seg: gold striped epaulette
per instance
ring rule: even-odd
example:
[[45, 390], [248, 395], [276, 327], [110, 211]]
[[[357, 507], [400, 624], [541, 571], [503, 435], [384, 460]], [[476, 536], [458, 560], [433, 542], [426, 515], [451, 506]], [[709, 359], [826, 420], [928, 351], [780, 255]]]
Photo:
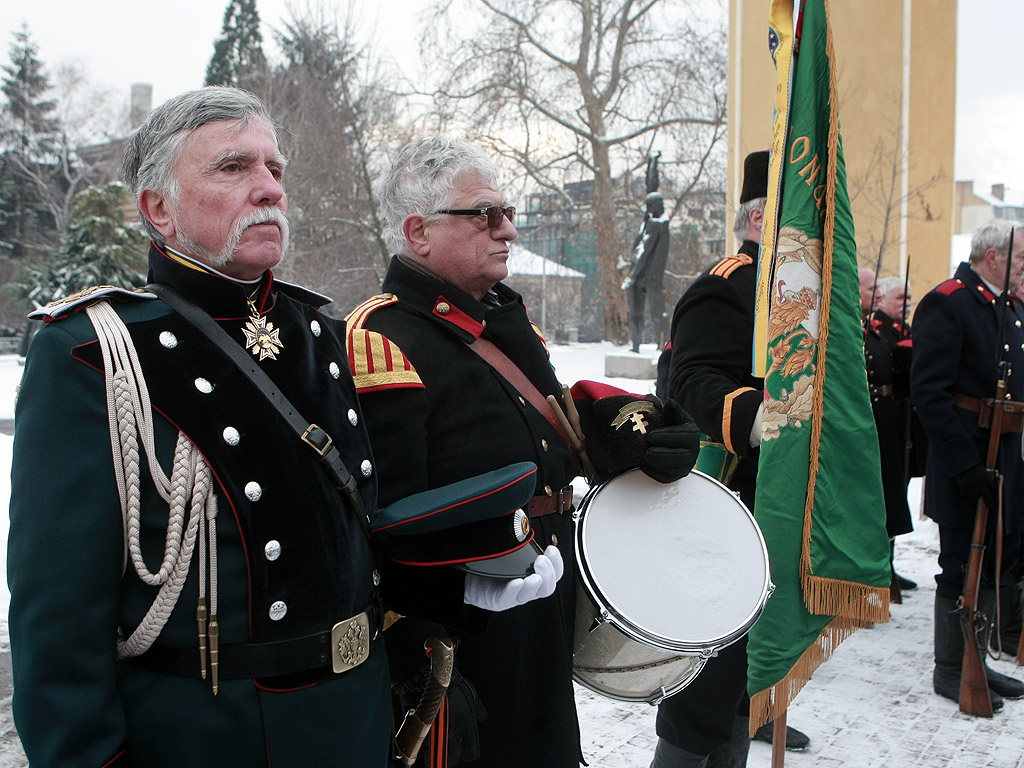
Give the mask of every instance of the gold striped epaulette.
[[87, 288], [62, 298], [53, 301], [29, 314], [29, 318], [38, 319], [50, 322], [64, 318], [76, 310], [94, 302], [107, 298], [156, 299], [156, 295], [140, 288], [133, 290], [107, 285], [100, 285]]
[[750, 265], [754, 263], [753, 258], [745, 254], [740, 253], [733, 256], [727, 257], [720, 261], [709, 270], [709, 274], [725, 278], [727, 278], [740, 267]]
[[531, 321], [530, 324], [536, 334], [545, 348], [547, 347], [546, 341], [539, 326]]
[[392, 294], [381, 294], [367, 300], [353, 310], [346, 318], [347, 349], [352, 375], [359, 394], [390, 389], [407, 388], [424, 388], [423, 384], [415, 368], [398, 346], [381, 333], [364, 328], [366, 318], [375, 311], [398, 302], [398, 298]]

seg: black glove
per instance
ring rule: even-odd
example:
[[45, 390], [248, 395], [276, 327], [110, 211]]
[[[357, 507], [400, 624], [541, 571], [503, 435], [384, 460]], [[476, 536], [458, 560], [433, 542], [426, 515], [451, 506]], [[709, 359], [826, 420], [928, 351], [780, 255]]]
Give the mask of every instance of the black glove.
[[998, 496], [998, 483], [995, 473], [987, 470], [983, 464], [979, 463], [953, 477], [961, 494], [972, 501], [983, 499], [989, 509], [995, 509]]
[[[446, 695], [449, 717], [449, 726], [447, 752], [448, 756], [447, 767], [456, 766], [459, 762], [476, 760], [480, 755], [480, 745], [477, 724], [485, 721], [487, 717], [486, 709], [474, 686], [462, 676], [455, 666]], [[429, 665], [425, 665], [416, 673], [402, 684], [395, 687], [395, 694], [399, 700], [403, 713], [418, 706], [420, 698], [429, 678]], [[415, 765], [424, 765], [426, 750], [422, 750]]]
[[651, 478], [663, 483], [672, 482], [688, 475], [697, 460], [700, 444], [700, 430], [692, 419], [675, 400], [667, 399], [663, 402], [662, 411], [663, 426], [653, 430], [649, 433], [647, 442], [648, 446], [640, 463], [639, 468]]

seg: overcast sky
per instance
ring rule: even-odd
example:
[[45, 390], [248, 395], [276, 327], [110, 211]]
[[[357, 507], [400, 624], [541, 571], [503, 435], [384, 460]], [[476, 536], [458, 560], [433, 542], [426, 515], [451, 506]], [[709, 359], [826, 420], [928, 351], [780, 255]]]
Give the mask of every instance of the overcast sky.
[[[92, 80], [127, 95], [132, 82], [152, 83], [154, 105], [181, 91], [202, 86], [215, 37], [219, 34], [226, 0], [177, 0], [173, 3], [141, 3], [112, 0], [93, 0], [87, 4], [70, 0], [28, 0], [17, 10], [0, 14], [0, 61], [6, 64], [13, 31], [26, 21], [51, 79], [60, 61], [78, 60], [84, 64]], [[1024, 47], [1021, 43], [1021, 31], [1024, 27], [1024, 3], [1019, 0], [960, 0], [958, 29], [957, 130], [955, 174], [958, 180], [972, 179], [984, 189], [997, 182], [1024, 193], [1024, 155], [1020, 139], [1024, 125]], [[364, 31], [385, 30], [387, 35], [378, 35], [385, 47], [395, 52], [416, 51], [416, 11], [426, 8], [427, 0], [390, 0], [382, 4], [354, 2], [361, 10]], [[257, 0], [266, 44], [271, 40], [270, 30], [288, 18], [287, 5], [306, 7], [308, 0]], [[415, 65], [406, 57], [407, 74], [415, 75]], [[915, 12], [922, 13], [928, 4], [917, 2]]]

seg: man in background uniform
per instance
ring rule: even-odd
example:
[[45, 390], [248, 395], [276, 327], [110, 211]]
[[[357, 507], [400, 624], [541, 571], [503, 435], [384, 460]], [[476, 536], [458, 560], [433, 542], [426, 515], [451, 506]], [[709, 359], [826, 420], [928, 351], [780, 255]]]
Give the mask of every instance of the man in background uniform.
[[[672, 321], [670, 370], [664, 389], [669, 398], [679, 399], [714, 446], [702, 446], [698, 469], [705, 465], [705, 457], [715, 456], [716, 471], [707, 472], [738, 493], [745, 506], [753, 510], [760, 440], [763, 379], [752, 376], [751, 367], [758, 251], [767, 192], [768, 151], [751, 153], [745, 160], [743, 182], [733, 231], [742, 242], [736, 255], [722, 260], [699, 277], [677, 303]], [[741, 768], [745, 766], [750, 740], [748, 735], [749, 701], [746, 691], [746, 636], [712, 656], [693, 683], [660, 703], [655, 727], [659, 738], [651, 768]], [[787, 748], [802, 749], [810, 742], [804, 734], [788, 728]], [[765, 729], [765, 739], [771, 741], [771, 723]]]
[[[905, 408], [909, 408], [909, 345], [899, 348], [899, 343], [909, 337], [909, 332], [897, 317], [902, 317], [905, 311], [903, 304], [905, 298], [904, 281], [896, 276], [879, 280], [873, 290], [876, 309], [866, 316], [864, 323], [865, 360], [869, 392], [879, 445], [880, 465], [886, 514], [886, 528], [890, 543], [890, 561], [892, 566], [895, 537], [914, 530], [907, 500], [907, 483], [909, 479], [906, 449], [907, 430], [904, 421]], [[901, 591], [915, 589], [917, 584], [898, 575], [892, 567], [893, 586], [891, 592], [894, 601], [901, 602]]]
[[[990, 510], [977, 609], [994, 622], [997, 584], [1005, 589], [1016, 563], [1024, 530], [1024, 462], [1022, 458], [1020, 401], [1024, 401], [1024, 310], [1017, 298], [1010, 296], [1004, 310], [1000, 298], [1006, 277], [1011, 230], [1014, 234], [1010, 286], [1016, 285], [1024, 271], [1024, 229], [1018, 221], [994, 220], [979, 227], [972, 239], [969, 261], [959, 264], [954, 277], [931, 290], [918, 305], [914, 319], [914, 352], [911, 370], [911, 394], [929, 440], [925, 482], [924, 512], [938, 524], [940, 549], [936, 579], [933, 688], [939, 695], [958, 702], [964, 643], [958, 606], [969, 562], [978, 501], [983, 498]], [[999, 373], [998, 360], [1009, 360], [1006, 395], [1012, 410], [1004, 411], [996, 468], [1002, 479], [1001, 486], [986, 468], [989, 432], [979, 421], [991, 413]], [[1002, 709], [1002, 698], [1024, 698], [1024, 683], [985, 667], [993, 710]], [[1002, 562], [996, 570], [997, 543], [1002, 543]], [[1004, 325], [1003, 350], [998, 349], [999, 326]], [[996, 514], [1001, 502], [1003, 515]]]

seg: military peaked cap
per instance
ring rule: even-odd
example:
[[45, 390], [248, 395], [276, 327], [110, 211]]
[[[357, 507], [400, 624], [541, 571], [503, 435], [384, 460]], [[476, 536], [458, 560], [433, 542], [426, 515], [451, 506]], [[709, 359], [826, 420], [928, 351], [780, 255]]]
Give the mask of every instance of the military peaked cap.
[[370, 529], [382, 536], [386, 555], [395, 562], [419, 566], [454, 565], [468, 571], [504, 578], [528, 576], [538, 549], [530, 545], [534, 535], [528, 515], [522, 508], [531, 498], [535, 489], [537, 468], [533, 462], [521, 462], [448, 485], [411, 495], [375, 512]]

